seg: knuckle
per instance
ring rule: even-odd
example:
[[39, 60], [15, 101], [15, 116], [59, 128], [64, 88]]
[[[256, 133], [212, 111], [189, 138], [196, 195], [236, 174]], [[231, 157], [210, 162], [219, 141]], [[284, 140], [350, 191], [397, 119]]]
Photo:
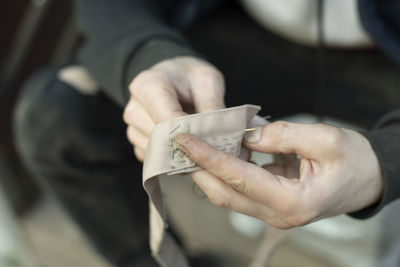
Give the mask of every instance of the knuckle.
[[284, 132], [290, 127], [290, 123], [286, 121], [280, 120], [278, 121], [276, 121], [270, 124], [277, 132]]
[[132, 90], [130, 91], [134, 91], [138, 86], [136, 86], [142, 83], [148, 79], [148, 75], [149, 76], [151, 71], [147, 70], [145, 70], [136, 75], [136, 76], [130, 84], [129, 87]]
[[130, 119], [130, 112], [127, 106], [124, 110], [123, 115], [123, 121], [127, 124], [129, 123]]
[[134, 147], [134, 152], [135, 156], [139, 161], [143, 162], [144, 158], [144, 156], [145, 156], [143, 151], [142, 151], [136, 147]]
[[193, 67], [190, 69], [190, 73], [193, 75], [198, 75], [203, 77], [216, 78], [216, 79], [223, 78], [222, 74], [220, 71], [213, 67], [211, 66], [203, 65], [201, 66], [197, 66]]
[[248, 187], [246, 183], [245, 184], [244, 179], [239, 178], [235, 177], [236, 178], [231, 179], [231, 186], [237, 191], [244, 194], [244, 195], [248, 195], [249, 193]]
[[219, 207], [226, 208], [230, 208], [230, 204], [229, 195], [225, 192], [221, 190], [213, 190], [208, 196], [209, 200], [215, 205]]
[[135, 140], [132, 127], [128, 127], [126, 131], [126, 135], [130, 143], [133, 143], [131, 144], [135, 143]]
[[137, 75], [131, 83], [129, 87], [131, 94], [136, 97], [140, 97], [143, 92], [147, 92], [149, 90], [147, 90], [149, 86], [155, 87], [162, 84], [162, 75], [160, 71], [157, 71], [150, 69], [141, 72]]
[[268, 129], [267, 133], [269, 134], [269, 138], [266, 138], [267, 142], [269, 142], [277, 144], [278, 149], [280, 153], [285, 153], [284, 149], [285, 139], [287, 135], [287, 133], [290, 129], [291, 128], [291, 124], [289, 122], [285, 121], [277, 121], [267, 125]]
[[[207, 167], [205, 168], [216, 169], [220, 169], [220, 168], [225, 166], [228, 161], [229, 163], [229, 159], [228, 155], [223, 152], [221, 152], [215, 151], [218, 153], [214, 153], [214, 155], [209, 154], [211, 153], [199, 153], [197, 156], [196, 161], [202, 162], [202, 164]], [[206, 150], [208, 151], [203, 151], [206, 152], [211, 152], [211, 150]]]
[[325, 140], [328, 147], [334, 149], [342, 147], [344, 140], [344, 136], [345, 138], [344, 132], [340, 129], [336, 127], [331, 126], [328, 128], [330, 128], [328, 132], [327, 130], [326, 138]]
[[195, 77], [201, 77], [202, 81], [205, 83], [211, 84], [222, 83], [224, 82], [224, 77], [222, 73], [217, 69], [211, 66], [198, 66], [196, 67], [195, 67], [190, 70], [190, 74]]
[[249, 195], [249, 190], [247, 182], [246, 182], [247, 180], [243, 177], [239, 175], [234, 175], [236, 176], [227, 177], [225, 178], [227, 181], [231, 186], [233, 188], [237, 191], [245, 195]]
[[131, 123], [132, 119], [132, 118], [134, 115], [134, 107], [133, 109], [132, 104], [130, 101], [125, 108], [123, 114], [123, 119], [125, 123], [129, 125]]
[[217, 166], [217, 160], [216, 158], [209, 155], [206, 153], [203, 152], [205, 151], [194, 149], [189, 143], [187, 147], [191, 146], [190, 147], [189, 156], [195, 161], [199, 163], [204, 167], [207, 169], [213, 169]]
[[[231, 160], [230, 155], [225, 153], [222, 153], [216, 157], [212, 158], [208, 154], [204, 154], [202, 159], [206, 164], [207, 166], [211, 166], [212, 169], [218, 169], [223, 170], [224, 174], [224, 181], [229, 184], [232, 188], [241, 193], [248, 195], [249, 191], [247, 180], [242, 173], [241, 176], [240, 172], [234, 173], [229, 170], [232, 166], [230, 165]], [[245, 173], [245, 171], [242, 172]]]
[[137, 96], [138, 91], [139, 91], [145, 86], [142, 86], [145, 80], [147, 79], [146, 76], [148, 76], [147, 71], [142, 71], [142, 72], [138, 74], [130, 84], [129, 87], [130, 92], [132, 96]]

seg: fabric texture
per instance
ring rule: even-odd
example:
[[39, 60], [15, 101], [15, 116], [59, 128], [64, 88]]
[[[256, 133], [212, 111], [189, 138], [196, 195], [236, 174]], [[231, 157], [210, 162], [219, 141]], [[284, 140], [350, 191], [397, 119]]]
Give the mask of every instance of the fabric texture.
[[239, 156], [243, 136], [247, 127], [260, 109], [259, 107], [250, 105], [245, 105], [211, 112], [189, 115], [176, 118], [170, 120], [159, 124], [153, 130], [148, 146], [144, 163], [143, 172], [143, 185], [149, 196], [150, 200], [150, 246], [153, 254], [161, 266], [170, 267], [182, 267], [189, 266], [184, 254], [173, 239], [166, 230], [167, 226], [167, 215], [164, 207], [162, 194], [159, 183], [158, 176], [162, 174], [169, 174], [171, 175], [196, 171], [202, 169], [189, 159], [190, 158], [177, 148], [173, 138], [180, 133], [191, 133], [196, 135], [216, 148], [236, 156]]

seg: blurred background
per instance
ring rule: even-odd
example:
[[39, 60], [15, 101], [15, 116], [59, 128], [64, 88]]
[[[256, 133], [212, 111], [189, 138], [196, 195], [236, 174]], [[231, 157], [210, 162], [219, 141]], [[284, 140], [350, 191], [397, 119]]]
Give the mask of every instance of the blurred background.
[[[35, 182], [22, 165], [14, 149], [11, 122], [14, 105], [20, 89], [25, 80], [34, 72], [46, 66], [62, 64], [74, 55], [82, 41], [74, 26], [71, 1], [33, 0], [19, 0], [17, 1], [4, 1], [0, 13], [1, 20], [0, 27], [1, 36], [0, 49], [0, 222], [0, 267], [33, 266], [60, 267], [76, 267], [109, 266], [94, 250], [77, 227], [70, 219], [45, 185]], [[379, 266], [383, 254], [380, 248], [385, 241], [384, 237], [387, 230], [382, 222], [391, 214], [390, 210], [397, 209], [395, 204], [389, 210], [367, 221], [360, 222], [345, 216], [341, 216], [316, 223], [290, 231], [272, 257], [271, 266], [358, 266], [366, 267]], [[192, 192], [192, 183], [186, 178], [163, 185], [165, 192], [171, 196], [168, 200], [172, 213], [172, 218], [179, 218], [182, 234], [188, 239], [187, 244], [194, 251], [207, 252], [205, 248], [228, 258], [235, 259], [235, 263], [227, 263], [227, 266], [243, 265], [253, 255], [262, 236], [267, 227], [259, 221], [212, 206], [207, 199], [196, 197]], [[300, 114], [287, 119], [292, 121], [313, 122], [316, 118], [307, 114]], [[253, 155], [256, 161], [263, 162], [271, 160], [261, 155]], [[211, 224], [214, 229], [224, 229], [206, 237], [205, 232], [210, 232]], [[184, 211], [189, 207], [196, 210], [199, 216]], [[344, 123], [325, 118], [325, 121], [339, 125]], [[177, 191], [187, 193], [179, 194], [173, 194]]]
[[[1, 21], [0, 26], [1, 37], [0, 50], [0, 181], [0, 267], [33, 266], [102, 266], [102, 261], [91, 260], [90, 256], [85, 255], [87, 245], [72, 222], [68, 224], [68, 219], [46, 188], [37, 184], [23, 167], [15, 151], [12, 132], [12, 116], [17, 96], [23, 84], [32, 73], [46, 66], [61, 64], [73, 55], [79, 45], [81, 39], [74, 26], [70, 1], [30, 0], [4, 1], [0, 10]], [[70, 252], [67, 248], [74, 248]]]
[[0, 140], [1, 148], [0, 152], [1, 166], [1, 181], [15, 210], [20, 214], [24, 212], [39, 195], [38, 189], [21, 166], [14, 149], [11, 128], [11, 120], [13, 109], [19, 90], [26, 79], [35, 71], [50, 64], [57, 64], [63, 62], [70, 57], [78, 40], [78, 36], [72, 24], [70, 1], [55, 4], [55, 1], [37, 0], [33, 1], [25, 0], [19, 0], [5, 3], [0, 11], [2, 20], [0, 27], [2, 35], [2, 41], [0, 45], [0, 91], [2, 95], [0, 109], [0, 119], [1, 123]]

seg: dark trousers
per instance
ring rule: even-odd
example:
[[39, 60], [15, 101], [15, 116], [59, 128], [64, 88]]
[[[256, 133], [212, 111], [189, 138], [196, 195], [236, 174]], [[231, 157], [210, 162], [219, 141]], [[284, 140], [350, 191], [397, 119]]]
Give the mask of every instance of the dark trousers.
[[[57, 69], [47, 69], [35, 75], [27, 84], [18, 104], [15, 118], [17, 147], [30, 172], [49, 183], [66, 208], [103, 255], [117, 266], [152, 266], [148, 245], [148, 217], [147, 198], [141, 186], [141, 164], [134, 158], [132, 148], [125, 138], [125, 126], [122, 120], [122, 107], [117, 106], [101, 93], [94, 96], [83, 95], [57, 78]], [[263, 115], [271, 115], [275, 118], [293, 113], [306, 112], [328, 115], [351, 121], [368, 128], [384, 113], [400, 105], [400, 69], [376, 50], [354, 51], [325, 50], [322, 62], [324, 72], [317, 71], [317, 51], [290, 43], [264, 30], [234, 5], [224, 9], [194, 26], [185, 34], [195, 48], [204, 55], [224, 73], [227, 85], [226, 102], [230, 106], [248, 103], [261, 105]], [[322, 74], [323, 81], [317, 86], [317, 76]]]

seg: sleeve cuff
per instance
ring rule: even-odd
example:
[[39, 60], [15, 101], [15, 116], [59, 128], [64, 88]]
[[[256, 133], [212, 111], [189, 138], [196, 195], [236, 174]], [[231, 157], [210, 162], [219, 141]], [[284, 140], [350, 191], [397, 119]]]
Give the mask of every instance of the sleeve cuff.
[[400, 110], [397, 110], [385, 116], [378, 124], [376, 129], [364, 134], [369, 141], [376, 154], [380, 164], [384, 181], [384, 191], [380, 201], [359, 211], [348, 214], [353, 217], [360, 219], [365, 219], [373, 216], [381, 210], [386, 205], [400, 197]]

